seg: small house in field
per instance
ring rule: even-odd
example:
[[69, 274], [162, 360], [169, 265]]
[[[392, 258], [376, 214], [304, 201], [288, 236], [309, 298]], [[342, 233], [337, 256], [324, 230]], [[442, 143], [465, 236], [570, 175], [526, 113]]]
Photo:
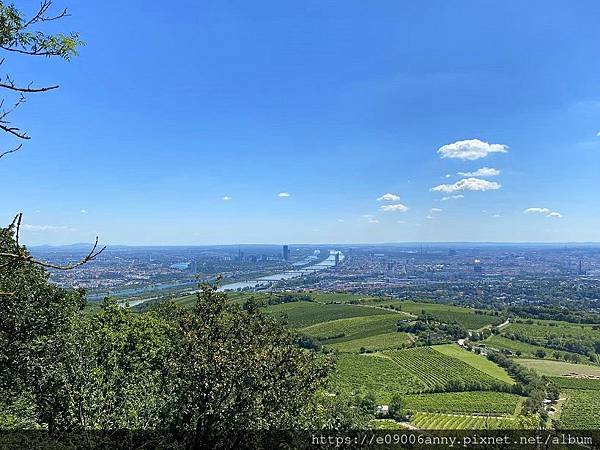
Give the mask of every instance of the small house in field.
[[380, 417], [387, 417], [389, 414], [389, 406], [387, 405], [380, 405], [382, 406], [377, 406], [377, 416]]

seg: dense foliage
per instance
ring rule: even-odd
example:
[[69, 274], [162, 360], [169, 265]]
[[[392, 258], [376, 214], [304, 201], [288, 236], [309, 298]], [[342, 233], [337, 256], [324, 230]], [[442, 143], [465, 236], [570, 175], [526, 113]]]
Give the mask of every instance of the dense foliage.
[[[225, 435], [231, 430], [288, 429], [365, 426], [375, 406], [359, 399], [336, 399], [335, 406], [329, 397], [320, 393], [333, 362], [327, 356], [302, 349], [297, 345], [295, 336], [273, 317], [264, 314], [252, 300], [241, 306], [233, 304], [213, 286], [202, 286], [194, 309], [184, 309], [168, 303], [156, 306], [141, 314], [119, 306], [114, 300], [106, 299], [97, 312], [85, 311], [83, 292], [65, 290], [49, 283], [45, 270], [26, 260], [0, 258], [0, 290], [3, 294], [0, 308], [0, 428], [39, 428], [56, 431], [123, 429], [168, 429], [187, 432], [198, 442], [207, 442]], [[13, 229], [1, 229], [0, 234], [0, 252], [15, 245]]]

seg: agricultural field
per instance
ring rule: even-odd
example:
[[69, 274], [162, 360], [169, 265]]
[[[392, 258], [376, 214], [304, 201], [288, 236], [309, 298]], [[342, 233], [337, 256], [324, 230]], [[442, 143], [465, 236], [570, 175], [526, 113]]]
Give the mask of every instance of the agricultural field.
[[339, 352], [352, 353], [358, 353], [363, 349], [369, 351], [375, 351], [400, 349], [406, 346], [412, 342], [411, 334], [399, 332], [389, 332], [367, 337], [354, 339], [346, 341], [337, 341], [331, 344], [327, 340], [324, 344], [329, 348]]
[[561, 391], [565, 389], [588, 390], [600, 390], [600, 379], [581, 378], [573, 377], [551, 377], [549, 378]]
[[455, 390], [494, 390], [501, 384], [507, 384], [457, 358], [449, 356], [430, 347], [418, 347], [413, 349], [381, 353], [391, 359], [406, 371], [419, 380], [426, 387], [420, 392], [427, 392], [447, 390], [449, 386], [456, 386]]
[[573, 429], [595, 430], [600, 429], [600, 390], [567, 390], [560, 392], [567, 397], [562, 409], [560, 417], [560, 425], [562, 429]]
[[[545, 359], [553, 359], [553, 354], [556, 350], [541, 346], [526, 343], [499, 335], [492, 335], [483, 341], [488, 347], [500, 350], [505, 349], [512, 351], [513, 353], [520, 352], [518, 357], [529, 358], [533, 358], [537, 350], [544, 350], [546, 353]], [[561, 359], [566, 352], [562, 351], [558, 351]]]
[[549, 340], [556, 342], [575, 341], [593, 348], [595, 342], [600, 341], [600, 330], [597, 325], [585, 324], [576, 324], [564, 322], [540, 320], [533, 320], [529, 321], [524, 321], [514, 322], [503, 328], [501, 334], [505, 335], [510, 333], [523, 336], [529, 339], [533, 339], [539, 344], [545, 346]]
[[347, 304], [322, 304], [313, 302], [300, 301], [289, 303], [269, 306], [263, 309], [267, 314], [271, 314], [277, 316], [286, 316], [290, 327], [295, 328], [300, 328], [305, 327], [323, 322], [352, 317], [368, 316], [388, 314], [398, 315], [397, 313], [377, 308], [371, 308]]
[[380, 353], [373, 354], [340, 354], [337, 358], [336, 370], [332, 376], [330, 390], [348, 395], [372, 393], [379, 404], [389, 404], [394, 394], [403, 394], [425, 390], [426, 386], [419, 378], [396, 363], [390, 358]]
[[442, 429], [451, 430], [472, 430], [476, 429], [480, 430], [493, 429], [512, 429], [517, 428], [518, 422], [515, 418], [507, 417], [491, 417], [471, 415], [444, 414], [438, 413], [418, 412], [412, 418], [410, 424], [420, 429], [425, 429], [438, 430]]
[[520, 408], [525, 398], [514, 394], [507, 393], [476, 391], [464, 392], [440, 393], [408, 395], [402, 397], [404, 410], [445, 413], [470, 414], [512, 415]]
[[328, 343], [341, 342], [373, 336], [385, 333], [396, 332], [398, 321], [407, 317], [401, 313], [393, 313], [391, 314], [379, 314], [368, 316], [353, 317], [323, 322], [299, 329], [299, 332], [305, 335], [313, 337], [323, 343]]
[[523, 365], [538, 372], [539, 374], [552, 377], [578, 376], [583, 377], [600, 377], [600, 366], [587, 365], [583, 364], [576, 364], [559, 361], [538, 359], [517, 359], [518, 363]]
[[487, 359], [486, 357], [464, 349], [457, 344], [447, 344], [445, 345], [437, 345], [432, 348], [439, 352], [451, 357], [456, 358], [466, 363], [484, 373], [505, 383], [513, 384], [514, 380], [510, 376], [505, 370]]
[[457, 323], [467, 329], [476, 330], [488, 326], [501, 323], [504, 319], [496, 315], [482, 314], [477, 314], [474, 309], [442, 304], [420, 302], [393, 300], [382, 298], [375, 298], [377, 299], [367, 300], [362, 303], [368, 302], [374, 305], [399, 307], [404, 312], [416, 315], [420, 315], [424, 312], [431, 315], [441, 322], [448, 323]]
[[418, 348], [369, 354], [339, 354], [337, 361], [337, 368], [332, 381], [332, 389], [348, 394], [372, 392], [378, 401], [385, 405], [396, 394], [419, 393], [447, 390], [451, 386], [456, 390], [494, 390], [505, 383], [456, 358], [448, 356], [429, 347], [418, 347]]

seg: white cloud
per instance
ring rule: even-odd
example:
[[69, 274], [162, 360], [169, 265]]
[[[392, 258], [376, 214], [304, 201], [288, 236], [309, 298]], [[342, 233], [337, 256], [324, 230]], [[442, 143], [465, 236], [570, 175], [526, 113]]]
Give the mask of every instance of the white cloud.
[[377, 198], [377, 201], [398, 201], [400, 200], [400, 196], [397, 195], [392, 193], [387, 193]]
[[458, 191], [479, 191], [496, 190], [501, 188], [500, 184], [496, 182], [492, 182], [477, 178], [464, 178], [452, 184], [444, 184], [436, 186], [430, 189], [431, 191], [447, 193], [450, 193]]
[[498, 218], [502, 217], [501, 214], [495, 214], [491, 217]]
[[78, 231], [77, 229], [65, 226], [49, 225], [41, 225], [23, 224], [22, 227], [25, 230], [36, 232], [43, 232], [47, 231], [54, 232], [66, 231], [73, 232]]
[[229, 201], [233, 199], [231, 198], [233, 197], [229, 196], [226, 195], [222, 197], [223, 202], [224, 201]]
[[292, 195], [287, 192], [281, 192], [277, 194], [277, 196], [282, 198], [286, 198], [291, 196]]
[[595, 135], [598, 137], [600, 137], [600, 132], [599, 132]]
[[456, 200], [459, 199], [464, 198], [464, 195], [460, 194], [456, 194], [456, 195], [442, 197], [442, 201]]
[[445, 173], [444, 178], [449, 179], [447, 178], [451, 178], [452, 175], [450, 174], [446, 174]]
[[85, 209], [81, 209], [81, 214], [87, 214], [88, 211]]
[[433, 216], [431, 215], [427, 215], [425, 218], [429, 220], [433, 219]]
[[379, 223], [379, 220], [374, 217], [373, 215], [369, 214], [363, 214], [362, 217], [366, 219], [368, 223], [371, 223], [375, 224]]
[[548, 208], [534, 207], [530, 207], [532, 208], [527, 208], [524, 212], [525, 214], [534, 213], [544, 214], [548, 214], [551, 212]]
[[445, 145], [439, 148], [437, 152], [442, 158], [455, 158], [463, 160], [476, 160], [487, 156], [491, 153], [506, 153], [508, 150], [508, 146], [501, 144], [492, 144], [476, 139], [471, 139], [469, 140], [464, 140]]
[[523, 212], [526, 214], [541, 214], [547, 216], [545, 217], [562, 218], [562, 214], [556, 211], [551, 211], [550, 209], [543, 207], [530, 207], [532, 208], [528, 208]]
[[344, 223], [344, 219], [340, 219], [342, 218], [336, 220], [338, 221], [336, 222], [340, 223]]
[[500, 171], [498, 169], [492, 168], [484, 167], [472, 172], [458, 172], [458, 175], [468, 177], [491, 177], [500, 175]]
[[431, 208], [430, 211], [430, 213], [438, 213], [443, 211], [442, 209], [438, 208]]
[[399, 203], [397, 204], [383, 205], [379, 208], [383, 211], [388, 212], [405, 212], [409, 209], [404, 204]]

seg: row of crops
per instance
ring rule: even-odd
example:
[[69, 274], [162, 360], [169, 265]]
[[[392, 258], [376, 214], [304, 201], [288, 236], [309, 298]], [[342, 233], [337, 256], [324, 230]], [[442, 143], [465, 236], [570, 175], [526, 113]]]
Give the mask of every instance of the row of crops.
[[449, 388], [453, 390], [493, 390], [498, 388], [500, 384], [504, 384], [491, 376], [462, 361], [439, 352], [430, 347], [419, 347], [413, 349], [383, 353], [389, 357], [412, 376], [420, 380], [425, 386], [425, 391], [443, 391]]
[[[329, 344], [337, 342], [341, 342], [378, 335], [383, 333], [396, 332], [396, 325], [399, 320], [407, 316], [399, 313], [394, 313], [390, 314], [380, 314], [364, 317], [354, 317], [334, 320], [320, 323], [299, 329], [302, 334], [314, 337], [325, 344]], [[373, 308], [359, 307], [355, 307], [374, 312], [385, 312]]]
[[410, 424], [420, 429], [441, 430], [466, 430], [505, 429], [514, 428], [518, 425], [514, 418], [504, 417], [496, 417], [478, 416], [419, 412], [412, 417]]
[[483, 392], [471, 391], [473, 392], [463, 392], [441, 393], [407, 395], [402, 397], [404, 410], [414, 411], [449, 413], [478, 414], [509, 415], [514, 414], [520, 404], [523, 402], [524, 398], [511, 393]]
[[593, 390], [600, 390], [600, 380], [598, 379], [579, 378], [569, 377], [550, 377], [550, 380], [560, 389]]
[[562, 392], [566, 395], [567, 399], [563, 406], [560, 418], [561, 428], [566, 429], [572, 429], [595, 430], [600, 429], [600, 390], [566, 390]]

